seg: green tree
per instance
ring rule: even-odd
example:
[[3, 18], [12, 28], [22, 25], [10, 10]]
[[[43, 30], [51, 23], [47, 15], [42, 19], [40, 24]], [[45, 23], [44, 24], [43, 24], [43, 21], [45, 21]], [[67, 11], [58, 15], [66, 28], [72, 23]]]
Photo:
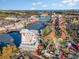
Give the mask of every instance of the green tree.
[[43, 29], [43, 36], [44, 36], [50, 33], [51, 31], [51, 29], [49, 25], [47, 26]]

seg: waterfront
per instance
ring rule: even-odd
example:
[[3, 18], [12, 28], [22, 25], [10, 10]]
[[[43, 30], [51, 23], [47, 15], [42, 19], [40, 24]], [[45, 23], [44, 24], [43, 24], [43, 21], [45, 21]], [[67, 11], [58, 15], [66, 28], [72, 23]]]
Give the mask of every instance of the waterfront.
[[[44, 28], [44, 21], [45, 23], [48, 19], [43, 21], [42, 19], [37, 22], [30, 24], [26, 25], [26, 27], [23, 27], [30, 30], [38, 30], [38, 31], [43, 28]], [[14, 42], [13, 42], [18, 48], [21, 42], [21, 35], [20, 31], [16, 31], [18, 30], [14, 31], [12, 31], [4, 34], [9, 34], [14, 40]], [[21, 30], [21, 29], [20, 28], [20, 30]]]
[[[22, 44], [20, 45], [24, 44], [26, 45], [20, 47], [26, 50], [30, 50], [31, 48], [30, 49], [26, 48], [23, 47], [27, 45], [28, 47], [32, 46], [34, 49], [34, 44], [36, 43], [32, 44], [31, 43], [33, 42], [31, 42], [33, 38], [37, 40], [39, 39], [35, 38], [37, 35], [37, 34], [34, 33], [36, 32], [31, 32], [31, 30], [38, 31], [40, 35], [38, 35], [44, 42], [40, 43], [41, 44], [35, 47], [37, 48], [39, 48], [34, 50], [29, 53], [34, 56], [29, 56], [30, 57], [33, 59], [33, 57], [37, 59], [39, 59], [36, 57], [47, 57], [48, 59], [51, 58], [58, 58], [63, 55], [63, 57], [69, 58], [70, 56], [71, 55], [77, 58], [79, 57], [72, 54], [74, 53], [75, 55], [76, 51], [78, 55], [78, 46], [77, 48], [78, 41], [76, 42], [75, 43], [76, 39], [71, 39], [71, 37], [73, 38], [75, 37], [69, 35], [74, 33], [71, 33], [70, 32], [69, 30], [71, 30], [71, 32], [73, 32], [74, 27], [72, 30], [71, 27], [69, 27], [71, 25], [71, 23], [73, 27], [74, 24], [78, 24], [78, 21], [74, 22], [75, 21], [70, 21], [70, 19], [67, 20], [71, 22], [70, 23], [65, 20], [64, 21], [62, 16], [61, 18], [62, 15], [54, 15], [51, 17], [47, 16], [43, 18], [42, 17], [38, 18], [40, 20], [36, 21], [38, 20], [33, 20], [33, 19], [30, 21], [32, 22], [26, 25], [24, 25], [26, 26], [22, 28], [17, 31], [13, 31], [5, 33], [2, 35], [8, 34], [6, 35], [10, 35], [8, 36], [12, 38], [9, 38], [9, 40], [12, 39], [10, 43], [15, 43], [13, 44], [17, 47], [15, 48], [19, 48], [20, 44]], [[26, 51], [23, 50], [19, 50], [18, 52], [14, 52], [17, 54], [15, 54], [16, 56], [19, 52], [19, 55], [15, 57], [17, 57], [17, 58], [21, 57], [25, 57], [26, 58], [23, 53]], [[23, 38], [22, 40], [22, 35], [21, 30], [24, 29], [26, 30], [24, 31], [23, 32]], [[6, 44], [10, 44], [5, 42], [7, 41], [5, 41], [3, 42], [5, 47]], [[30, 40], [29, 44], [26, 44], [28, 39], [29, 40]], [[79, 25], [76, 25], [76, 29], [77, 27]], [[69, 31], [69, 34], [68, 32], [67, 34], [67, 30]], [[31, 34], [31, 33], [35, 35], [34, 36], [32, 35]], [[7, 39], [8, 43], [9, 41]], [[66, 54], [68, 53], [69, 55]], [[35, 17], [34, 19], [36, 19]], [[68, 25], [69, 24], [70, 24], [69, 26]], [[61, 28], [61, 32], [60, 30]], [[35, 42], [37, 42], [36, 40]], [[24, 43], [21, 43], [22, 42]], [[71, 45], [68, 45], [69, 44]], [[60, 52], [62, 53], [59, 53]]]

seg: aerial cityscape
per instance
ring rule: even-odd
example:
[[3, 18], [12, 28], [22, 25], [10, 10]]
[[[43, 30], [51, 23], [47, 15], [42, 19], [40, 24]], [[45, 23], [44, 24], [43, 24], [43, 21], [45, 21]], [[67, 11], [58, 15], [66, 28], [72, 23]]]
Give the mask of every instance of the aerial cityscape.
[[0, 0], [0, 59], [79, 59], [79, 5], [79, 0]]

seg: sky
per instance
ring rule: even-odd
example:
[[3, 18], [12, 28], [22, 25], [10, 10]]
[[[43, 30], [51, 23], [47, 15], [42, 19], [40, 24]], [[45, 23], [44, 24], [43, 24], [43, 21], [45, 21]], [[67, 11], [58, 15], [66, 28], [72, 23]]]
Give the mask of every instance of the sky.
[[79, 0], [0, 0], [0, 10], [59, 10], [72, 9], [79, 9]]

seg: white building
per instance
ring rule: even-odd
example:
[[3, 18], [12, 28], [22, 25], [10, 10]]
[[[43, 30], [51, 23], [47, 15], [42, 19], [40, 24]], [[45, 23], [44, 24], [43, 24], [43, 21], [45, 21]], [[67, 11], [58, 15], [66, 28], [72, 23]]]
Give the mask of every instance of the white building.
[[6, 25], [5, 28], [9, 31], [15, 30], [16, 28], [14, 24], [9, 24], [11, 25]]
[[2, 27], [0, 27], [0, 33], [6, 32], [6, 28]]
[[18, 19], [14, 16], [9, 16], [11, 17], [6, 17], [5, 20], [17, 21]]
[[21, 40], [22, 40], [19, 48], [22, 50], [28, 50], [28, 51], [32, 50], [32, 51], [37, 49], [38, 45], [39, 45], [38, 38], [38, 34], [37, 30], [33, 30], [23, 29], [20, 31], [22, 38], [21, 36]]
[[15, 26], [17, 30], [23, 28], [25, 26], [23, 24], [19, 23], [15, 23]]
[[43, 13], [43, 14], [40, 15], [42, 16], [48, 16], [48, 14], [47, 13]]

